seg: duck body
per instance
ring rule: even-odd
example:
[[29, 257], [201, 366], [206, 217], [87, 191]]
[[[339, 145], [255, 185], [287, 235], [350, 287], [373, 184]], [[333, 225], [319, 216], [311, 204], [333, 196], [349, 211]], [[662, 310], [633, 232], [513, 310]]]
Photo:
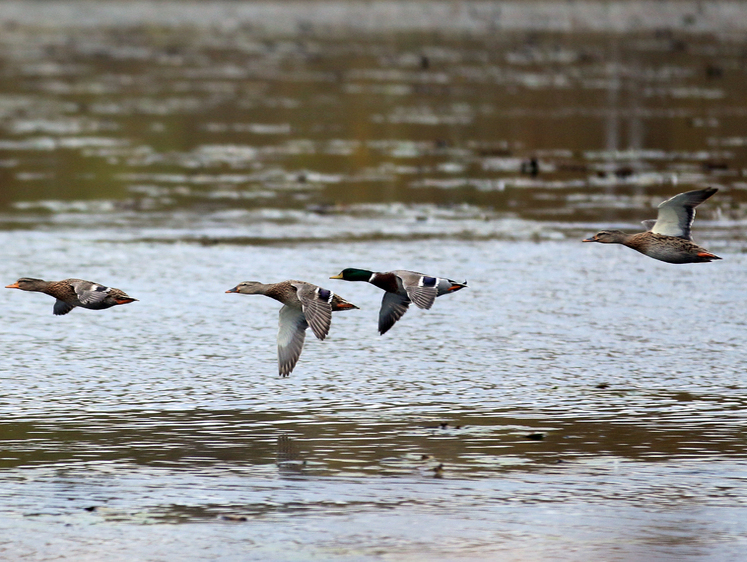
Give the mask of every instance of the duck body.
[[52, 312], [56, 315], [65, 315], [76, 307], [98, 310], [106, 309], [115, 306], [129, 303], [138, 300], [129, 296], [122, 290], [105, 286], [94, 282], [73, 278], [60, 281], [46, 281], [34, 278], [22, 278], [7, 287], [27, 291], [44, 293], [57, 299]]
[[441, 278], [406, 270], [395, 270], [387, 272], [375, 272], [368, 270], [353, 268], [347, 268], [337, 275], [330, 278], [351, 281], [365, 281], [385, 291], [379, 316], [379, 333], [383, 335], [406, 313], [411, 302], [423, 309], [430, 309], [436, 297], [457, 291], [467, 286], [467, 282], [459, 283], [447, 278]]
[[267, 284], [254, 281], [245, 281], [225, 293], [260, 294], [272, 298], [283, 304], [279, 314], [279, 326], [277, 340], [279, 373], [281, 377], [289, 376], [299, 359], [305, 338], [306, 329], [310, 327], [317, 338], [323, 340], [327, 337], [331, 324], [331, 312], [359, 308], [331, 291], [304, 281], [288, 280], [279, 283]]
[[691, 228], [695, 215], [695, 207], [717, 192], [717, 188], [708, 188], [679, 194], [660, 204], [657, 219], [643, 221], [648, 231], [629, 235], [619, 230], [603, 230], [582, 242], [596, 242], [608, 244], [621, 244], [650, 257], [667, 263], [678, 264], [710, 262], [721, 258], [695, 243], [691, 235]]
[[663, 262], [674, 264], [709, 262], [721, 259], [695, 243], [686, 239], [654, 233], [650, 231], [634, 234], [629, 234], [619, 231], [613, 230], [609, 231], [602, 231], [596, 234], [593, 240], [584, 240], [605, 243], [618, 243], [633, 249], [643, 254]]

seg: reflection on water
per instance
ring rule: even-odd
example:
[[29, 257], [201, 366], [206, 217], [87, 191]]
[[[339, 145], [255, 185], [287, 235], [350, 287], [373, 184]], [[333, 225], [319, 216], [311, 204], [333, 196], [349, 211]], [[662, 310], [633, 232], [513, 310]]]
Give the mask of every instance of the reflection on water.
[[[221, 467], [238, 470], [276, 466], [280, 474], [353, 477], [382, 476], [489, 478], [512, 472], [543, 472], [560, 463], [575, 471], [606, 455], [638, 461], [677, 460], [734, 455], [741, 458], [746, 455], [741, 430], [722, 426], [727, 419], [743, 423], [743, 416], [727, 413], [744, 407], [742, 397], [695, 396], [685, 392], [638, 393], [627, 389], [610, 391], [613, 397], [594, 397], [593, 386], [586, 391], [598, 409], [592, 418], [575, 416], [549, 410], [533, 415], [513, 410], [488, 414], [475, 408], [431, 416], [393, 415], [392, 408], [381, 407], [376, 416], [357, 416], [340, 408], [328, 416], [279, 411], [252, 413], [234, 410], [144, 412], [140, 410], [116, 414], [84, 413], [59, 419], [29, 418], [4, 424], [4, 468], [110, 462], [132, 463], [155, 467]], [[625, 409], [615, 403], [626, 398]], [[646, 412], [642, 419], [635, 406]]]
[[[77, 276], [116, 285], [141, 300], [127, 307], [53, 317], [49, 297], [15, 291], [0, 292], [4, 323], [0, 361], [0, 548], [10, 558], [52, 560], [63, 551], [84, 560], [172, 560], [174, 543], [191, 545], [181, 560], [226, 559], [453, 560], [742, 559], [745, 547], [744, 253], [747, 192], [747, 117], [742, 6], [641, 3], [458, 3], [294, 3], [280, 13], [273, 3], [180, 3], [78, 4], [9, 2], [0, 17], [0, 239], [6, 283], [26, 275], [55, 279]], [[307, 340], [302, 361], [289, 379], [276, 378], [277, 306], [267, 299], [237, 302], [224, 289], [244, 280], [276, 281], [299, 277], [337, 291], [362, 309], [335, 321], [327, 341]], [[695, 238], [725, 259], [719, 263], [677, 267], [656, 262], [623, 248], [579, 244], [602, 225], [635, 230], [665, 197], [707, 184], [721, 191], [698, 209]], [[412, 310], [383, 338], [375, 330], [382, 292], [366, 284], [329, 280], [329, 276], [351, 266], [382, 270], [405, 267], [470, 281], [468, 288], [429, 311]]]
[[[728, 12], [676, 14], [689, 24], [681, 28], [636, 26], [626, 35], [592, 32], [607, 25], [606, 15], [586, 9], [577, 33], [542, 33], [527, 25], [517, 30], [507, 24], [520, 16], [507, 9], [503, 16], [507, 30], [500, 33], [415, 33], [375, 32], [364, 34], [302, 32], [274, 35], [238, 19], [221, 31], [200, 27], [221, 13], [208, 8], [189, 30], [168, 21], [130, 28], [76, 26], [60, 12], [60, 26], [37, 32], [21, 8], [7, 12], [2, 44], [0, 171], [4, 187], [0, 202], [4, 211], [157, 211], [313, 207], [381, 203], [469, 203], [521, 218], [545, 220], [633, 220], [624, 198], [636, 195], [635, 207], [647, 207], [678, 189], [712, 183], [732, 190], [720, 195], [721, 214], [744, 219], [747, 110], [744, 101], [743, 34], [733, 33]], [[102, 22], [127, 21], [129, 10], [111, 7], [99, 14]], [[724, 19], [718, 35], [690, 32], [715, 23]], [[301, 5], [286, 18], [315, 18]], [[617, 206], [594, 198], [601, 193], [621, 199]], [[628, 21], [635, 21], [637, 3], [626, 3]], [[172, 8], [151, 12], [154, 23]], [[443, 25], [434, 11], [431, 26]], [[481, 19], [467, 9], [463, 17]]]
[[[276, 550], [289, 539], [303, 542], [303, 554], [374, 560], [380, 548], [413, 558], [492, 557], [504, 549], [520, 560], [525, 548], [538, 557], [559, 558], [568, 545], [589, 540], [579, 559], [623, 541], [633, 558], [649, 543], [671, 557], [685, 548], [715, 550], [722, 558], [740, 550], [741, 523], [724, 532], [713, 509], [732, 510], [734, 522], [742, 521], [745, 411], [742, 360], [745, 299], [742, 255], [728, 252], [716, 268], [691, 267], [672, 277], [671, 268], [628, 251], [597, 253], [576, 241], [453, 240], [438, 238], [397, 242], [398, 251], [442, 273], [469, 277], [470, 287], [428, 311], [412, 310], [383, 338], [376, 331], [380, 292], [364, 283], [325, 282], [362, 309], [336, 319], [328, 340], [307, 342], [304, 359], [288, 380], [276, 377], [276, 306], [272, 301], [240, 302], [223, 293], [226, 283], [257, 276], [280, 280], [291, 269], [321, 281], [347, 264], [390, 264], [392, 246], [375, 241], [274, 244], [269, 245], [164, 243], [157, 240], [102, 240], [115, 232], [98, 225], [90, 230], [12, 231], [2, 234], [9, 261], [18, 271], [37, 271], [40, 254], [52, 276], [78, 263], [82, 274], [104, 273], [141, 300], [106, 314], [82, 310], [54, 319], [49, 297], [12, 291], [1, 293], [6, 324], [3, 386], [0, 401], [4, 509], [0, 521], [14, 536], [37, 537], [51, 527], [73, 552], [90, 553], [90, 545], [116, 544], [133, 557], [152, 548], [159, 552], [183, 531], [161, 529], [160, 523], [187, 522], [204, 527], [196, 541], [218, 556], [231, 557], [251, 547], [259, 559], [286, 559]], [[51, 553], [23, 537], [13, 545], [49, 558]], [[683, 527], [699, 529], [693, 544], [677, 540]], [[123, 545], [121, 531], [149, 548]], [[430, 524], [425, 532], [412, 519]]]

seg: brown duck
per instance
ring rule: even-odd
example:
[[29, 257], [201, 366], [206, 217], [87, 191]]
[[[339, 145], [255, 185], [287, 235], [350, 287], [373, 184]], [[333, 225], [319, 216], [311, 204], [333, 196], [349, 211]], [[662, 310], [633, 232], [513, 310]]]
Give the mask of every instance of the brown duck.
[[310, 326], [315, 336], [320, 340], [324, 340], [328, 334], [331, 323], [331, 312], [359, 308], [330, 291], [304, 281], [288, 280], [272, 284], [266, 284], [254, 281], [245, 281], [225, 293], [260, 294], [275, 299], [283, 304], [279, 314], [279, 328], [277, 337], [279, 374], [283, 377], [289, 376], [299, 359], [305, 338], [306, 329]]
[[5, 287], [27, 291], [41, 292], [57, 298], [53, 309], [54, 315], [64, 315], [70, 312], [74, 307], [81, 307], [94, 310], [106, 309], [118, 305], [126, 304], [138, 300], [129, 296], [120, 289], [112, 288], [96, 283], [79, 279], [67, 279], [60, 281], [46, 281], [39, 279], [25, 277]]
[[642, 233], [628, 234], [618, 230], [603, 230], [582, 242], [595, 242], [611, 244], [621, 244], [660, 261], [676, 264], [707, 262], [722, 259], [692, 241], [691, 228], [695, 215], [695, 207], [717, 192], [715, 187], [681, 193], [663, 202], [658, 207], [657, 220], [642, 221], [648, 230]]

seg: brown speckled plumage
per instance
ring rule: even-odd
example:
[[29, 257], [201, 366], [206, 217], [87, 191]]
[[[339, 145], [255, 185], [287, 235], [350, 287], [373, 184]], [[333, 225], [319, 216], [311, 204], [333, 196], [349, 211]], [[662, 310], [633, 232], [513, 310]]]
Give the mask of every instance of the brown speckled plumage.
[[20, 278], [18, 281], [5, 287], [34, 292], [41, 292], [57, 299], [53, 309], [54, 315], [62, 315], [66, 314], [76, 307], [98, 310], [106, 309], [117, 305], [126, 304], [137, 300], [129, 296], [120, 289], [112, 288], [93, 282], [73, 278], [60, 281], [48, 281], [32, 278]]
[[691, 228], [695, 215], [695, 207], [717, 192], [717, 188], [708, 188], [679, 194], [660, 204], [657, 219], [643, 222], [650, 230], [634, 234], [628, 234], [618, 230], [603, 230], [582, 242], [596, 242], [610, 244], [622, 244], [652, 258], [669, 263], [677, 264], [707, 262], [722, 259], [692, 241]]
[[310, 326], [317, 339], [324, 340], [328, 334], [331, 324], [331, 312], [359, 308], [328, 290], [306, 282], [294, 280], [289, 280], [268, 285], [252, 281], [243, 282], [226, 293], [259, 294], [275, 299], [283, 304], [279, 314], [278, 347], [278, 363], [280, 376], [286, 377], [290, 375], [300, 356], [305, 338], [306, 329]]

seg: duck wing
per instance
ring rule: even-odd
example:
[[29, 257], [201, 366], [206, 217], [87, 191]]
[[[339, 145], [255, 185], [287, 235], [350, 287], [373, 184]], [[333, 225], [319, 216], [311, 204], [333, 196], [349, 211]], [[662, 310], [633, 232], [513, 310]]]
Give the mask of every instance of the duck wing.
[[315, 336], [320, 340], [324, 340], [328, 334], [331, 325], [332, 301], [335, 294], [331, 291], [311, 284], [300, 282], [295, 282], [291, 284], [296, 288], [297, 296], [302, 306], [302, 311], [306, 321], [311, 328]]
[[411, 300], [405, 295], [394, 293], [386, 292], [383, 297], [379, 317], [379, 324], [378, 328], [381, 336], [388, 331], [407, 311]]
[[656, 221], [651, 229], [653, 233], [681, 238], [692, 241], [691, 228], [696, 213], [694, 208], [719, 190], [715, 188], [707, 188], [702, 190], [697, 190], [681, 193], [661, 203], [658, 207], [658, 213]]
[[404, 288], [410, 300], [420, 308], [425, 309], [430, 309], [438, 294], [438, 287], [439, 279], [436, 277], [431, 277], [420, 273], [400, 270], [394, 272], [401, 280]]
[[95, 283], [78, 279], [69, 279], [68, 282], [75, 292], [78, 299], [82, 305], [89, 305], [101, 303], [108, 295], [112, 288]]
[[308, 326], [303, 312], [300, 308], [286, 305], [284, 305], [279, 312], [279, 326], [277, 338], [278, 350], [278, 364], [280, 376], [287, 377], [291, 373], [299, 359], [303, 346], [305, 338], [305, 332]]
[[64, 315], [70, 312], [75, 306], [64, 301], [57, 299], [54, 305], [53, 310], [53, 315]]

